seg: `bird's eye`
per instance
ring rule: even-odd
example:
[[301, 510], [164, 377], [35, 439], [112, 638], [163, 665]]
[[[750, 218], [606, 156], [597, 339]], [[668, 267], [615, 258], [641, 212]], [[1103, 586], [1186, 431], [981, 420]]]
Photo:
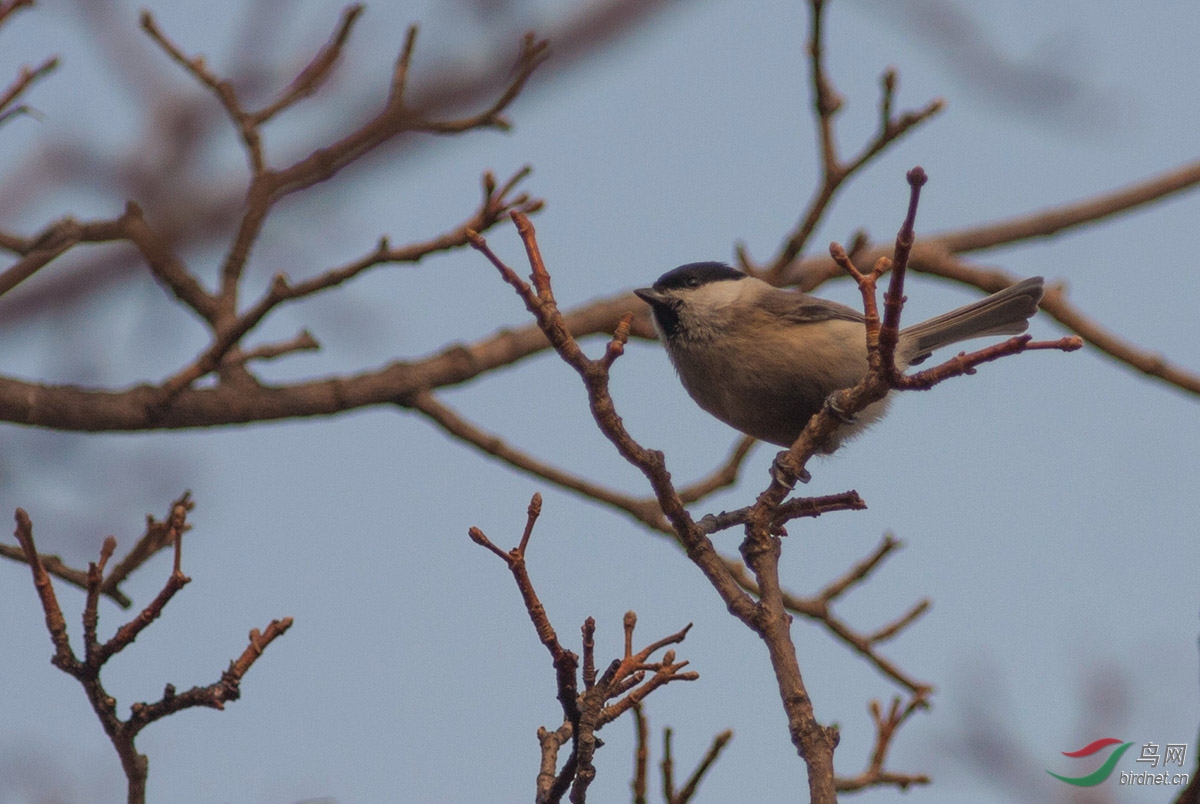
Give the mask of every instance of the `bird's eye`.
[[699, 283], [699, 279], [693, 276], [686, 279], [686, 285], [693, 288], [698, 287]]

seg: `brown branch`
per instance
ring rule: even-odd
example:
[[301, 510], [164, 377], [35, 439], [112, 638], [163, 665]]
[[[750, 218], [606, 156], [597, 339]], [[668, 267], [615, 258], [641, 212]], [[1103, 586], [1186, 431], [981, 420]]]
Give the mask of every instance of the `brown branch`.
[[237, 128], [244, 144], [253, 173], [257, 177], [266, 170], [266, 161], [257, 122], [242, 106], [232, 82], [221, 78], [211, 71], [202, 56], [189, 57], [160, 29], [149, 11], [143, 10], [140, 16], [140, 25], [150, 38], [173, 60], [198, 82], [212, 92], [225, 110], [227, 115]]
[[669, 804], [688, 804], [695, 795], [703, 778], [715, 763], [726, 746], [733, 738], [733, 730], [725, 730], [714, 737], [704, 756], [690, 775], [684, 785], [669, 800]]
[[401, 109], [405, 103], [405, 98], [408, 88], [408, 78], [418, 30], [417, 25], [410, 25], [407, 29], [404, 42], [394, 68], [386, 106], [393, 109]]
[[732, 740], [733, 734], [732, 730], [727, 730], [715, 736], [709, 748], [682, 788], [676, 790], [674, 778], [674, 759], [672, 746], [673, 730], [666, 727], [663, 731], [663, 758], [660, 763], [664, 804], [687, 804], [694, 796], [704, 776], [715, 762], [726, 745]]
[[[548, 32], [555, 45], [555, 76], [561, 75], [593, 53], [639, 28], [640, 23], [671, 7], [665, 0], [601, 0], [565, 17]], [[481, 57], [474, 51], [468, 66], [446, 62], [425, 72], [408, 106], [420, 110], [425, 117], [437, 117], [489, 102], [509, 84], [511, 53], [494, 48]], [[127, 158], [99, 160], [79, 144], [62, 144], [51, 150], [57, 168], [74, 175], [93, 176], [90, 187], [99, 181], [118, 186], [117, 195], [163, 200], [153, 206], [175, 219], [182, 208], [166, 190], [174, 191], [176, 187], [156, 184], [164, 175], [157, 148], [134, 150]], [[23, 296], [18, 316], [10, 306], [3, 319], [11, 327], [18, 319], [78, 300], [128, 279], [131, 273], [109, 259], [81, 264], [50, 287], [47, 283]], [[214, 238], [224, 239], [228, 226], [244, 208], [245, 188], [227, 187], [214, 198], [187, 194], [187, 228], [179, 230], [179, 249], [214, 245]], [[104, 54], [131, 90], [145, 92], [145, 80], [155, 78], [138, 59], [127, 58], [141, 43], [122, 35], [126, 32], [110, 15], [97, 12], [85, 3], [90, 25], [103, 33]], [[213, 110], [161, 87], [154, 87], [157, 110], [145, 117], [150, 120], [196, 120], [201, 133], [207, 133]], [[178, 175], [187, 174], [203, 149], [188, 145], [190, 138], [180, 137], [167, 144], [178, 165]], [[422, 138], [393, 139], [386, 155], [391, 160], [401, 149], [414, 154]], [[262, 75], [243, 72], [232, 79], [236, 86], [261, 82]], [[21, 238], [0, 232], [0, 248]], [[193, 209], [198, 201], [204, 207], [197, 216]], [[364, 103], [351, 101], [356, 108]]]
[[977, 366], [1008, 356], [1019, 354], [1026, 351], [1049, 350], [1069, 352], [1083, 348], [1084, 340], [1076, 336], [1070, 336], [1051, 341], [1033, 341], [1032, 336], [1022, 335], [970, 353], [961, 353], [935, 367], [910, 375], [898, 377], [893, 387], [903, 390], [927, 390], [949, 378], [973, 374]]
[[127, 241], [139, 250], [154, 276], [171, 290], [176, 297], [206, 320], [214, 321], [215, 301], [171, 251], [165, 241], [146, 223], [141, 209], [136, 203], [128, 202], [124, 212], [118, 219], [82, 222], [66, 217], [52, 224], [30, 241], [10, 242], [9, 246], [24, 257], [0, 274], [0, 295], [5, 294], [66, 251], [82, 243], [97, 243]]
[[[187, 495], [174, 505], [167, 521], [163, 524], [166, 532], [161, 536], [162, 543], [174, 545], [174, 566], [163, 589], [135, 618], [119, 628], [105, 644], [90, 643], [85, 646], [87, 663], [98, 668], [112, 656], [134, 642], [138, 635], [160, 616], [168, 602], [191, 580], [181, 571], [182, 535], [187, 528], [186, 517], [193, 505]], [[107, 556], [102, 556], [102, 563], [107, 563]], [[94, 616], [96, 611], [92, 608], [88, 613]], [[89, 594], [89, 603], [96, 596]], [[95, 584], [89, 583], [89, 593]], [[105, 550], [110, 556], [112, 550]], [[102, 586], [97, 585], [97, 593]]]
[[258, 360], [270, 360], [302, 351], [316, 351], [320, 349], [320, 344], [307, 329], [303, 330], [291, 339], [273, 344], [262, 345], [248, 350], [238, 351], [234, 363], [241, 365]]
[[[677, 539], [724, 600], [728, 609], [756, 633], [768, 647], [794, 745], [809, 769], [810, 798], [819, 804], [835, 801], [832, 756], [838, 737], [836, 728], [821, 726], [815, 719], [811, 702], [804, 686], [790, 633], [790, 618], [785, 609], [778, 579], [779, 541], [770, 527], [783, 494], [768, 507], [761, 508], [762, 517], [749, 523], [742, 552], [747, 565], [753, 570], [760, 590], [759, 601], [754, 601], [741, 588], [723, 559], [713, 548], [710, 540], [690, 517], [674, 489], [662, 454], [643, 448], [626, 432], [607, 389], [609, 369], [624, 345], [631, 316], [624, 316], [603, 358], [592, 361], [585, 356], [564, 324], [553, 295], [550, 277], [542, 261], [532, 225], [522, 214], [512, 215], [524, 243], [532, 274], [532, 286], [524, 282], [479, 237], [473, 243], [517, 292], [560, 357], [578, 372], [588, 393], [590, 409], [598, 425], [623, 457], [646, 475], [664, 512], [675, 530]], [[656, 683], [657, 675], [645, 683]]]
[[680, 543], [737, 616], [748, 619], [753, 617], [754, 604], [737, 585], [710, 541], [692, 520], [673, 486], [661, 452], [644, 449], [626, 431], [607, 388], [607, 380], [612, 361], [620, 351], [628, 334], [629, 313], [621, 318], [604, 358], [597, 360], [589, 360], [575, 341], [566, 319], [558, 309], [551, 287], [550, 278], [541, 259], [533, 226], [525, 215], [513, 213], [512, 217], [524, 242], [536, 290], [527, 284], [492, 251], [482, 237], [473, 238], [472, 243], [497, 268], [505, 282], [511, 285], [536, 319], [539, 327], [558, 355], [579, 374], [587, 391], [592, 414], [601, 430], [623, 457], [647, 477], [661, 510], [670, 522]]
[[635, 730], [634, 771], [631, 786], [633, 794], [633, 804], [648, 804], [646, 795], [649, 757], [649, 734], [648, 721], [644, 715], [641, 703], [632, 707]]
[[26, 563], [30, 566], [36, 591], [41, 602], [48, 632], [55, 647], [55, 654], [51, 662], [67, 672], [73, 672], [80, 666], [70, 646], [65, 620], [55, 594], [51, 580], [36, 549], [33, 537], [31, 520], [23, 509], [17, 508], [15, 514], [17, 526], [14, 534], [25, 556]]
[[[818, 497], [794, 498], [780, 504], [771, 525], [773, 531], [783, 534], [784, 525], [789, 521], [802, 517], [817, 517], [825, 513], [844, 510], [864, 510], [867, 506], [855, 490], [846, 492]], [[696, 523], [704, 533], [714, 533], [737, 526], [746, 524], [753, 510], [751, 505], [733, 511], [706, 515]]]
[[458, 120], [440, 121], [421, 119], [404, 103], [398, 103], [394, 94], [398, 87], [393, 86], [385, 107], [378, 115], [332, 145], [317, 150], [286, 168], [271, 172], [263, 189], [270, 202], [331, 178], [343, 168], [396, 136], [409, 131], [423, 131], [435, 133], [457, 133], [475, 128], [502, 128], [508, 125], [502, 114], [524, 87], [531, 75], [548, 56], [546, 41], [527, 37], [524, 41], [512, 76], [498, 98], [479, 113]]
[[[914, 694], [932, 692], [932, 686], [907, 674], [893, 662], [878, 652], [877, 646], [913, 623], [931, 606], [929, 599], [920, 600], [905, 613], [894, 621], [869, 634], [860, 633], [835, 614], [832, 604], [838, 597], [857, 583], [864, 582], [886, 556], [903, 545], [900, 541], [887, 534], [881, 543], [869, 556], [858, 562], [812, 597], [806, 597], [787, 592], [783, 593], [784, 606], [789, 611], [819, 623], [838, 641], [848, 646], [881, 673]], [[757, 585], [741, 565], [730, 567], [745, 588], [753, 594], [759, 594]]]
[[[926, 263], [951, 255], [957, 255], [1019, 243], [1030, 239], [1047, 238], [1078, 227], [1090, 225], [1193, 188], [1200, 184], [1200, 162], [1192, 162], [1168, 170], [1127, 187], [1090, 196], [1079, 201], [1069, 202], [1011, 218], [922, 237], [915, 242], [912, 264], [914, 270], [941, 275], [945, 275], [928, 267]], [[842, 269], [829, 256], [815, 256], [792, 264], [782, 282], [808, 290], [842, 274]], [[891, 254], [892, 245], [873, 245], [863, 242], [852, 256], [857, 263], [870, 264]], [[977, 284], [971, 279], [946, 275], [989, 292], [1001, 289], [1006, 283], [996, 272], [977, 271], [984, 284]]]
[[189, 491], [185, 491], [179, 498], [173, 501], [164, 520], [159, 522], [147, 514], [145, 532], [124, 557], [105, 578], [101, 588], [102, 593], [109, 594], [111, 590], [116, 590], [132, 573], [161, 550], [174, 545], [177, 537], [191, 528], [185, 521], [187, 513], [195, 507]]
[[[551, 466], [507, 445], [503, 440], [472, 425], [427, 392], [417, 396], [411, 405], [434, 420], [444, 431], [521, 470], [587, 497], [626, 511], [655, 530], [671, 533], [656, 503], [632, 498]], [[873, 650], [872, 644], [893, 636], [921, 615], [930, 604], [926, 599], [898, 621], [869, 637], [860, 636], [835, 618], [827, 608], [820, 610], [809, 599], [785, 592], [785, 602], [789, 610], [826, 622], [834, 636], [845, 642], [882, 672], [910, 690], [929, 687], [925, 683], [915, 681]], [[866, 504], [855, 491], [840, 494], [788, 500], [778, 508], [775, 527], [782, 529], [785, 523], [797, 517], [815, 517], [832, 511], [865, 509]], [[701, 532], [712, 533], [745, 524], [750, 507], [705, 516], [696, 523]], [[757, 595], [757, 587], [740, 562], [732, 558], [720, 557], [727, 569], [745, 590]], [[742, 448], [753, 443], [753, 439], [742, 439], [730, 459], [740, 455]], [[873, 564], [862, 571], [864, 576], [873, 568]], [[713, 476], [719, 475], [725, 470], [721, 467]]]
[[90, 562], [87, 574], [86, 597], [83, 617], [85, 649], [90, 649], [94, 646], [99, 644], [97, 633], [99, 618], [98, 608], [104, 571], [116, 548], [117, 544], [115, 537], [109, 535], [102, 544], [99, 562]]
[[557, 759], [561, 747], [571, 739], [574, 733], [572, 726], [569, 722], [552, 731], [540, 726], [537, 735], [541, 749], [541, 758], [537, 779], [535, 801], [539, 804], [546, 804], [560, 801], [574, 776], [577, 765], [574, 752], [571, 753], [561, 772], [557, 769]]
[[[848, 179], [885, 149], [918, 125], [942, 110], [944, 102], [937, 98], [921, 109], [893, 117], [893, 104], [897, 78], [893, 68], [886, 71], [881, 82], [880, 125], [875, 137], [863, 145], [858, 154], [846, 161], [839, 156], [834, 124], [835, 119], [843, 104], [827, 73], [824, 56], [824, 27], [822, 17], [827, 0], [810, 0], [809, 74], [812, 86], [814, 111], [817, 123], [818, 148], [822, 175], [818, 186], [800, 218], [764, 271], [751, 270], [774, 284], [782, 283], [791, 265], [801, 253], [841, 187]], [[750, 269], [749, 261], [743, 252], [741, 259], [744, 266]]]
[[893, 638], [926, 613], [933, 603], [926, 597], [916, 603], [905, 613], [892, 622], [883, 626], [866, 636], [866, 642], [871, 645], [875, 645]]
[[300, 298], [335, 286], [354, 278], [367, 269], [382, 264], [416, 263], [436, 253], [463, 247], [469, 244], [469, 232], [486, 231], [513, 211], [532, 214], [540, 210], [545, 202], [523, 193], [510, 197], [517, 184], [527, 177], [532, 169], [526, 165], [498, 187], [492, 172], [486, 172], [482, 178], [483, 199], [479, 207], [470, 217], [454, 228], [429, 240], [413, 242], [402, 247], [392, 247], [387, 238], [382, 238], [372, 252], [356, 261], [313, 278], [290, 284], [283, 300]]
[[[65, 564], [59, 556], [53, 555], [39, 554], [38, 558], [47, 573], [85, 591], [88, 587], [88, 575], [87, 571], [72, 568]], [[0, 544], [0, 557], [28, 564], [28, 558], [22, 548], [4, 544]], [[132, 604], [132, 600], [121, 590], [114, 588], [102, 593], [122, 608], [129, 608]]]
[[48, 248], [42, 248], [30, 251], [23, 258], [0, 273], [0, 297], [30, 277], [69, 248], [71, 244], [65, 243], [60, 243]]
[[664, 728], [663, 735], [663, 758], [660, 764], [663, 786], [663, 796], [664, 802], [670, 802], [675, 795], [674, 772], [674, 759], [672, 747], [673, 730], [669, 728]]
[[204, 706], [222, 709], [225, 702], [239, 698], [239, 682], [268, 644], [291, 627], [291, 618], [271, 622], [265, 632], [251, 631], [249, 645], [240, 657], [232, 662], [219, 681], [207, 687], [196, 687], [178, 696], [173, 685], [166, 685], [162, 699], [153, 703], [133, 703], [128, 720], [119, 719], [116, 698], [108, 694], [100, 678], [102, 668], [111, 657], [134, 641], [138, 635], [158, 617], [167, 603], [189, 580], [181, 571], [181, 535], [187, 529], [186, 516], [192, 504], [186, 495], [174, 504], [165, 526], [170, 532], [165, 540], [175, 546], [174, 567], [160, 594], [132, 620], [120, 627], [110, 640], [101, 644], [96, 635], [99, 618], [98, 602], [105, 586], [104, 571], [116, 547], [115, 539], [108, 536], [102, 547], [99, 561], [90, 565], [87, 575], [85, 605], [83, 614], [84, 660], [80, 661], [70, 646], [64, 619], [50, 579], [35, 548], [29, 516], [21, 509], [17, 509], [17, 539], [32, 570], [35, 587], [42, 603], [48, 629], [56, 650], [52, 663], [78, 680], [119, 757], [128, 781], [128, 800], [137, 804], [144, 801], [149, 760], [137, 751], [135, 741], [138, 734], [149, 723], [185, 708]]
[[533, 212], [541, 208], [542, 202], [523, 193], [510, 198], [509, 194], [518, 182], [528, 174], [530, 169], [526, 166], [498, 188], [491, 172], [483, 176], [484, 197], [480, 206], [470, 218], [451, 231], [431, 240], [413, 243], [403, 248], [391, 248], [386, 239], [381, 239], [375, 251], [363, 259], [313, 278], [293, 284], [282, 274], [277, 274], [261, 299], [242, 314], [226, 324], [215, 322], [216, 334], [209, 346], [190, 364], [162, 383], [157, 405], [160, 410], [170, 405], [181, 392], [199, 379], [218, 369], [242, 338], [256, 327], [279, 304], [308, 296], [350, 280], [368, 268], [385, 263], [414, 263], [434, 253], [464, 246], [468, 243], [469, 233], [491, 227], [504, 215], [512, 211]]
[[[1094, 347], [1120, 362], [1148, 376], [1162, 381], [1192, 394], [1200, 395], [1200, 373], [1188, 370], [1171, 362], [1161, 354], [1143, 349], [1123, 339], [1082, 312], [1068, 300], [1065, 287], [1060, 284], [1052, 284], [1047, 287], [1041, 302], [1042, 310]], [[998, 290], [1016, 281], [1009, 273], [973, 265], [936, 246], [922, 246], [919, 242], [914, 252], [914, 265], [922, 272], [942, 277], [987, 290]]]
[[[46, 385], [0, 376], [0, 420], [64, 430], [91, 432], [191, 428], [290, 418], [333, 415], [368, 406], [405, 403], [422, 390], [461, 384], [489, 371], [539, 353], [547, 347], [547, 339], [535, 324], [501, 332], [470, 345], [454, 344], [428, 357], [413, 361], [401, 361], [355, 375], [337, 375], [286, 385], [217, 386], [182, 390], [167, 409], [160, 408], [161, 390], [145, 384], [118, 390], [86, 389], [71, 385]], [[587, 305], [565, 316], [568, 326], [580, 334], [611, 332], [632, 302], [632, 294], [625, 293], [607, 302]]]
[[138, 249], [151, 272], [157, 280], [171, 290], [174, 296], [212, 325], [217, 321], [217, 301], [201, 284], [172, 250], [167, 240], [149, 226], [139, 205], [133, 202], [128, 202], [124, 213], [117, 223], [120, 235], [127, 239]]
[[[656, 503], [649, 500], [639, 500], [601, 486], [556, 468], [509, 446], [502, 439], [471, 424], [426, 391], [420, 391], [407, 404], [426, 414], [449, 434], [475, 446], [517, 468], [588, 497], [627, 511], [640, 521], [657, 530], [666, 533], [671, 532]], [[708, 477], [681, 492], [680, 498], [691, 501], [736, 481], [738, 467], [747, 455], [754, 439], [743, 439], [735, 449], [726, 463]], [[616, 352], [609, 350], [605, 358], [615, 357]]]
[[130, 723], [139, 729], [155, 721], [186, 708], [201, 707], [223, 710], [226, 703], [240, 699], [240, 682], [252, 666], [263, 654], [267, 646], [291, 627], [293, 620], [290, 616], [278, 620], [272, 620], [263, 632], [256, 628], [250, 630], [247, 646], [239, 657], [231, 661], [229, 666], [222, 674], [220, 680], [210, 685], [194, 687], [182, 693], [176, 693], [173, 686], [168, 685], [160, 701], [148, 704], [134, 703], [131, 707]]
[[906, 774], [886, 771], [884, 767], [893, 737], [899, 728], [916, 710], [929, 708], [925, 694], [917, 692], [902, 709], [900, 698], [894, 698], [887, 713], [883, 713], [879, 701], [871, 701], [869, 711], [876, 728], [876, 740], [869, 763], [862, 773], [852, 778], [838, 778], [836, 783], [838, 791], [847, 792], [860, 790], [870, 787], [893, 786], [905, 791], [911, 786], [928, 784], [932, 781], [926, 774]]
[[338, 26], [326, 43], [283, 91], [278, 98], [262, 109], [251, 114], [250, 118], [254, 125], [260, 126], [299, 101], [315, 93], [323, 84], [332, 72], [333, 68], [341, 56], [354, 24], [365, 9], [363, 4], [353, 4], [344, 9]]
[[[141, 26], [168, 56], [216, 96], [239, 131], [250, 163], [251, 179], [241, 220], [222, 264], [216, 314], [211, 321], [214, 335], [211, 345], [190, 365], [164, 382], [155, 414], [169, 406], [186, 386], [214, 370], [242, 336], [252, 328], [279, 302], [330, 287], [379, 262], [418, 257], [457, 244], [435, 242], [419, 252], [392, 256], [382, 241], [376, 254], [363, 263], [293, 288], [278, 275], [264, 296], [244, 314], [237, 315], [239, 285], [251, 250], [274, 204], [285, 195], [329, 179], [342, 168], [392, 138], [406, 132], [456, 133], [476, 128], [508, 127], [502, 113], [522, 90], [531, 74], [547, 57], [546, 43], [527, 35], [511, 79], [501, 95], [479, 113], [459, 120], [438, 121], [421, 118], [406, 107], [402, 96], [415, 37], [415, 27], [410, 30], [383, 112], [336, 143], [319, 149], [288, 167], [277, 170], [268, 167], [259, 128], [273, 114], [313, 91], [323, 81], [336, 60], [361, 9], [348, 9], [333, 37], [279, 101], [257, 114], [245, 111], [231, 83], [212, 72], [201, 57], [190, 58], [160, 30], [149, 12], [142, 12]], [[507, 209], [502, 205], [497, 209], [489, 197], [480, 216], [461, 227], [456, 242], [461, 246], [467, 228], [483, 228]], [[540, 205], [522, 196], [517, 205], [535, 209]]]
[[119, 221], [76, 222], [73, 218], [67, 217], [52, 224], [30, 241], [11, 244], [23, 258], [0, 274], [0, 296], [8, 292], [74, 245], [81, 242], [104, 242], [121, 238]]
[[873, 552], [854, 564], [838, 578], [828, 584], [817, 594], [817, 598], [827, 603], [840, 597], [853, 586], [863, 583], [888, 555], [903, 546], [901, 542], [889, 534], [885, 534], [884, 538]]
[[540, 513], [542, 502], [541, 495], [535, 493], [530, 502], [525, 533], [519, 546], [510, 551], [506, 552], [495, 546], [479, 528], [473, 527], [469, 529], [469, 536], [476, 543], [488, 549], [506, 562], [513, 576], [539, 640], [551, 655], [558, 683], [558, 698], [562, 706], [565, 720], [577, 729], [579, 718], [576, 675], [579, 660], [577, 655], [562, 646], [545, 609], [538, 597], [525, 563], [525, 552], [533, 526]]
[[[679, 672], [688, 662], [675, 663], [674, 651], [667, 651], [661, 662], [648, 662], [649, 656], [667, 645], [682, 642], [691, 625], [634, 653], [631, 644], [636, 615], [629, 611], [625, 617], [626, 646], [623, 658], [612, 663], [601, 678], [597, 679], [594, 658], [595, 621], [589, 617], [582, 628], [584, 689], [580, 693], [577, 675], [580, 668], [579, 656], [563, 647], [535, 590], [526, 566], [525, 557], [534, 526], [541, 510], [541, 496], [535, 493], [528, 508], [526, 525], [518, 547], [506, 552], [498, 547], [477, 527], [470, 528], [468, 534], [473, 541], [501, 558], [510, 569], [539, 639], [551, 654], [564, 723], [557, 731], [539, 728], [538, 736], [542, 749], [537, 785], [537, 802], [558, 802], [570, 789], [572, 802], [582, 802], [596, 772], [592, 760], [599, 743], [595, 735], [602, 727], [635, 706], [652, 691], [672, 681], [698, 679], [695, 672]], [[571, 755], [560, 770], [556, 770], [559, 751], [568, 738], [572, 741]]]
[[1030, 239], [1050, 237], [1080, 226], [1093, 224], [1200, 185], [1200, 162], [1191, 162], [1123, 188], [1096, 194], [1077, 201], [1054, 206], [1008, 219], [931, 236], [929, 240], [952, 253], [959, 254], [1014, 244]]
[[24, 8], [31, 8], [34, 4], [35, 0], [6, 0], [0, 4], [0, 24], [4, 23], [10, 15]]
[[738, 439], [725, 462], [714, 469], [708, 476], [678, 490], [680, 498], [684, 503], [692, 503], [703, 499], [718, 490], [733, 486], [737, 481], [740, 469], [757, 441], [751, 436], [743, 436]]
[[[59, 61], [57, 57], [50, 57], [35, 68], [21, 66], [16, 79], [0, 94], [0, 123], [14, 115], [28, 110], [24, 107], [9, 108], [32, 84], [57, 68]], [[13, 8], [9, 7], [0, 7], [0, 24]]]
[[526, 33], [514, 69], [515, 77], [496, 100], [489, 106], [476, 114], [454, 120], [422, 120], [414, 127], [418, 130], [441, 134], [454, 134], [473, 129], [489, 127], [505, 131], [511, 129], [511, 123], [501, 114], [520, 93], [535, 69], [549, 58], [549, 40], [539, 39], [532, 33]]
[[411, 401], [411, 406], [428, 417], [445, 432], [514, 467], [589, 499], [601, 502], [628, 513], [637, 520], [656, 530], [667, 532], [669, 527], [655, 502], [629, 496], [553, 466], [512, 447], [499, 437], [473, 425], [428, 392], [420, 392]]

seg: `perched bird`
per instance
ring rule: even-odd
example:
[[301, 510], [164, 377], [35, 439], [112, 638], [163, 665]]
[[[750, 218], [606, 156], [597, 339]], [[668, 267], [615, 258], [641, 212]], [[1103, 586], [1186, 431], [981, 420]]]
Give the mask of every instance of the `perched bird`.
[[[856, 385], [868, 372], [864, 316], [848, 306], [797, 292], [779, 289], [719, 262], [687, 263], [662, 275], [651, 287], [633, 291], [650, 306], [654, 324], [685, 389], [701, 408], [743, 433], [780, 446], [790, 446], [832, 393]], [[901, 331], [894, 360], [900, 370], [926, 359], [936, 349], [972, 338], [1023, 333], [1043, 294], [1043, 278], [1033, 277], [965, 306]], [[830, 452], [884, 414], [888, 398], [872, 404], [841, 427], [824, 451]]]

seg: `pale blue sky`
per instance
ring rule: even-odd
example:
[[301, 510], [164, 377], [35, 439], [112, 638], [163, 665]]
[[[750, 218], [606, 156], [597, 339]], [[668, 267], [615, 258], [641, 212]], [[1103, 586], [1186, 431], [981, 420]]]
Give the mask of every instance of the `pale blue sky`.
[[[560, 636], [573, 647], [583, 618], [597, 617], [599, 658], [620, 651], [622, 613], [637, 610], [639, 643], [696, 623], [679, 652], [702, 679], [655, 692], [648, 705], [657, 763], [662, 726], [674, 727], [677, 768], [691, 768], [715, 732], [733, 727], [735, 738], [703, 787], [699, 801], [803, 801], [804, 771], [790, 744], [764, 652], [676, 550], [622, 518], [452, 444], [415, 416], [380, 409], [329, 419], [203, 432], [50, 439], [70, 459], [61, 478], [38, 473], [29, 432], [1, 427], [0, 510], [29, 509], [41, 547], [83, 564], [110, 532], [127, 544], [185, 486], [198, 500], [184, 562], [193, 582], [105, 675], [121, 705], [160, 696], [163, 685], [209, 684], [243, 647], [248, 629], [289, 614], [297, 623], [254, 667], [226, 712], [190, 711], [149, 727], [138, 742], [150, 760], [152, 802], [290, 802], [327, 796], [341, 803], [529, 801], [537, 765], [536, 727], [560, 723], [551, 670], [504, 565], [465, 537], [475, 524], [506, 548], [518, 539], [530, 493], [541, 490], [546, 504], [530, 550], [530, 570]], [[940, 692], [898, 738], [891, 766], [936, 778], [905, 802], [1017, 801], [955, 759], [982, 708], [1026, 749], [1032, 801], [1061, 793], [1043, 769], [1073, 772], [1061, 754], [1100, 737], [1195, 744], [1198, 705], [1197, 402], [1088, 351], [1028, 355], [985, 366], [978, 375], [897, 400], [887, 421], [814, 469], [814, 495], [856, 488], [871, 507], [792, 525], [782, 568], [788, 587], [810, 593], [895, 532], [908, 546], [840, 606], [842, 615], [867, 632], [929, 596], [934, 609], [884, 651]], [[807, 18], [799, 2], [681, 4], [629, 39], [517, 101], [512, 134], [478, 133], [434, 145], [396, 169], [378, 161], [288, 205], [256, 251], [255, 282], [280, 269], [301, 277], [361, 255], [385, 232], [397, 243], [438, 231], [474, 206], [479, 172], [535, 166], [527, 187], [549, 201], [535, 223], [563, 307], [644, 284], [683, 261], [731, 258], [735, 241], [765, 260], [797, 217], [816, 177], [804, 57]], [[848, 153], [872, 131], [879, 72], [897, 66], [902, 108], [945, 96], [949, 109], [887, 153], [838, 199], [812, 249], [862, 228], [887, 241], [904, 214], [904, 170], [921, 163], [929, 174], [917, 231], [941, 231], [1088, 196], [1197, 158], [1196, 4], [980, 2], [961, 5], [988, 42], [960, 48], [913, 20], [953, 19], [940, 3], [833, 2], [828, 37], [831, 75], [848, 102], [838, 128]], [[987, 264], [1067, 283], [1079, 307], [1132, 341], [1198, 371], [1194, 318], [1200, 287], [1193, 240], [1200, 199], [1194, 192], [1104, 226], [985, 255]], [[264, 332], [285, 338], [307, 324], [327, 348], [270, 366], [268, 377], [296, 377], [368, 367], [529, 321], [521, 304], [478, 254], [466, 251], [411, 267], [391, 268], [269, 320]], [[5, 650], [0, 653], [0, 803], [124, 800], [119, 765], [76, 683], [48, 665], [51, 648], [27, 572], [0, 565]], [[542, 356], [445, 395], [479, 424], [550, 460], [640, 495], [646, 486], [591, 426], [578, 377], [552, 356]], [[0, 75], [51, 51], [68, 60], [32, 97], [44, 117], [6, 124], [0, 167], [8, 173], [43, 131], [70, 131], [128, 150], [140, 122], [105, 84], [62, 9], [50, 2], [6, 28]], [[725, 455], [734, 436], [688, 401], [657, 345], [636, 343], [615, 367], [612, 393], [632, 434], [665, 453], [676, 478], [698, 477]], [[96, 373], [118, 384], [158, 379], [202, 346], [203, 332], [147, 281], [142, 292], [102, 301], [78, 336], [113, 345]], [[795, 636], [818, 717], [842, 724], [839, 772], [857, 774], [870, 748], [867, 699], [891, 697], [894, 687], [821, 631], [801, 622]], [[356, 35], [341, 91], [381, 95], [407, 22], [424, 22], [418, 64], [458, 36], [465, 22], [438, 6], [373, 3]], [[188, 4], [151, 3], [164, 27], [189, 51], [219, 55], [235, 21]], [[606, 727], [593, 801], [628, 801], [632, 723]], [[2, 370], [29, 376], [77, 335], [39, 330], [4, 343]], [[30, 233], [60, 214], [115, 216], [124, 199], [61, 195], [3, 226]], [[319, 98], [267, 136], [299, 150], [314, 122], [337, 131], [336, 100]], [[1088, 684], [1124, 685], [1126, 714], [1102, 734], [1088, 731]], [[746, 504], [764, 484], [772, 449], [758, 448], [737, 487], [696, 509], [699, 513]], [[914, 320], [966, 300], [968, 293], [915, 277], [908, 290]], [[311, 1], [285, 35], [323, 38], [338, 5]], [[1032, 113], [1004, 93], [1045, 78], [1064, 95]], [[139, 604], [152, 598], [169, 569], [164, 555], [127, 585]], [[1164, 802], [1170, 791], [1112, 787], [1116, 802]], [[511, 228], [496, 229], [489, 242], [515, 264], [523, 252]], [[243, 163], [233, 149], [213, 153], [214, 170], [238, 176]], [[142, 345], [159, 326], [186, 333], [159, 352]], [[60, 590], [74, 637], [83, 596]], [[170, 86], [189, 86], [171, 65], [150, 61]], [[854, 304], [855, 291], [843, 282], [821, 292]], [[11, 781], [38, 768], [51, 776], [23, 787]], [[103, 605], [102, 631], [128, 616]], [[862, 801], [898, 802], [901, 793], [877, 790]], [[1039, 317], [1036, 337], [1064, 334]], [[716, 540], [734, 554], [736, 533]], [[210, 277], [213, 254], [196, 263]]]

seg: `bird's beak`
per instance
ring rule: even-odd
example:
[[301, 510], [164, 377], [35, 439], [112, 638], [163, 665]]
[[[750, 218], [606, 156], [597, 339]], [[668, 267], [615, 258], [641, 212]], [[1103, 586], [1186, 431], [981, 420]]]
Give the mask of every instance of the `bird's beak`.
[[662, 294], [652, 288], [638, 288], [632, 292], [647, 303], [653, 306], [664, 303], [666, 300]]

